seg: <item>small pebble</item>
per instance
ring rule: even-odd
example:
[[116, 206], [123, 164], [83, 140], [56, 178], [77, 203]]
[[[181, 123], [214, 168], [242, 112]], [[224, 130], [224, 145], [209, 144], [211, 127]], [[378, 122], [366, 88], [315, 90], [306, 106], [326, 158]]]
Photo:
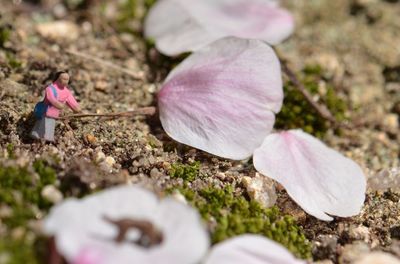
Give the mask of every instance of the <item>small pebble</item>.
[[247, 176], [243, 177], [242, 182], [247, 191], [247, 192], [251, 199], [255, 200], [261, 204], [266, 207], [270, 207], [274, 205], [276, 201], [277, 197], [275, 189], [275, 183], [270, 179], [257, 173], [256, 172], [256, 176], [252, 178]]
[[355, 240], [363, 240], [364, 242], [368, 242], [370, 238], [370, 233], [368, 228], [364, 226], [351, 226], [349, 229], [348, 233], [350, 237], [351, 238]]
[[324, 235], [322, 234], [317, 236], [316, 240], [318, 240], [313, 243], [313, 256], [317, 258], [317, 259], [321, 259], [330, 258], [330, 257], [335, 255], [337, 251], [338, 241], [338, 237], [335, 235]]
[[107, 90], [108, 84], [106, 81], [102, 81], [103, 80], [99, 81], [96, 81], [95, 84], [94, 88], [99, 91], [105, 92]]
[[60, 21], [55, 21], [37, 24], [36, 29], [41, 36], [47, 38], [54, 40], [64, 41], [66, 40], [70, 40], [70, 41], [78, 39], [79, 35], [79, 27], [74, 23], [69, 21], [63, 20], [58, 20]]
[[15, 240], [21, 240], [24, 236], [26, 233], [26, 229], [23, 227], [18, 227], [14, 228], [11, 232], [11, 237]]
[[393, 114], [388, 114], [384, 117], [383, 121], [383, 125], [389, 130], [393, 132], [394, 132], [398, 131], [399, 127], [398, 115], [391, 113]]
[[0, 211], [0, 218], [7, 218], [12, 216], [13, 212], [12, 208], [8, 206], [4, 204], [2, 206], [1, 204]]
[[373, 252], [362, 256], [360, 259], [353, 263], [356, 264], [400, 264], [400, 260], [390, 254], [382, 252]]
[[157, 179], [161, 177], [162, 175], [162, 173], [156, 168], [152, 168], [154, 169], [151, 169], [150, 173], [150, 177], [154, 179]]
[[112, 168], [114, 166], [116, 162], [114, 158], [110, 156], [107, 156], [104, 161], [108, 166]]
[[106, 157], [104, 153], [101, 151], [97, 152], [96, 151], [95, 158], [95, 162], [98, 163], [102, 162], [104, 161]]
[[361, 255], [366, 254], [370, 252], [370, 250], [367, 244], [363, 242], [359, 241], [353, 242], [355, 243], [345, 245], [343, 248], [341, 253], [339, 257], [339, 263], [342, 264], [347, 264], [354, 263], [354, 261], [358, 260]]
[[86, 137], [87, 142], [88, 142], [93, 145], [96, 144], [97, 140], [97, 138], [91, 134], [87, 134]]
[[42, 189], [41, 193], [42, 197], [51, 202], [54, 204], [56, 204], [63, 200], [63, 194], [53, 185], [47, 185]]
[[54, 6], [53, 11], [54, 16], [59, 19], [62, 18], [63, 18], [67, 15], [67, 11], [66, 7], [62, 4], [58, 4]]

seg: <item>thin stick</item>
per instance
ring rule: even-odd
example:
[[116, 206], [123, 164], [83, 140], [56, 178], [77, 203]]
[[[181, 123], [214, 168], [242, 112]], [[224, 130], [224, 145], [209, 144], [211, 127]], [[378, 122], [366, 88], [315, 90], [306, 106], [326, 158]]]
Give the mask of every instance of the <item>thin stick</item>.
[[99, 114], [92, 113], [84, 114], [76, 114], [65, 116], [59, 118], [57, 118], [62, 120], [69, 119], [79, 118], [92, 117], [107, 117], [114, 118], [125, 117], [129, 117], [139, 115], [152, 115], [156, 112], [156, 108], [154, 107], [142, 107], [144, 108], [139, 108], [135, 110], [131, 111], [113, 113]]
[[306, 89], [303, 84], [299, 81], [293, 71], [290, 69], [285, 60], [281, 60], [282, 64], [282, 68], [285, 73], [288, 77], [291, 82], [293, 83], [294, 87], [298, 89], [313, 108], [317, 111], [320, 116], [335, 124], [337, 123], [337, 121], [326, 106], [321, 104], [319, 104], [315, 101], [314, 100], [312, 96]]
[[62, 121], [66, 127], [70, 132], [71, 130], [74, 135], [74, 133], [72, 127], [70, 126], [67, 119], [62, 119]]
[[337, 121], [327, 107], [324, 105], [319, 104], [315, 101], [314, 100], [312, 96], [304, 86], [298, 79], [295, 74], [290, 68], [286, 59], [282, 57], [277, 49], [275, 49], [276, 52], [281, 63], [282, 69], [297, 90], [299, 90], [304, 97], [308, 102], [317, 112], [320, 116], [327, 120], [336, 125], [338, 125]]
[[111, 68], [115, 70], [119, 71], [134, 78], [135, 79], [139, 80], [143, 80], [144, 76], [135, 72], [129, 70], [110, 62], [103, 59], [92, 56], [81, 52], [69, 49], [66, 52], [72, 55], [79, 57], [96, 62], [105, 67]]

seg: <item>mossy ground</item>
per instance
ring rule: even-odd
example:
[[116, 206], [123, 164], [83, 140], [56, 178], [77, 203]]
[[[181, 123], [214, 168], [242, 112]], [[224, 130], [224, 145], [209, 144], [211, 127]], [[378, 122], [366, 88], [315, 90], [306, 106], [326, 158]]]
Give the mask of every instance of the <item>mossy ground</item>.
[[195, 191], [187, 187], [177, 188], [195, 208], [197, 208], [205, 221], [213, 226], [210, 231], [213, 243], [217, 243], [234, 236], [247, 233], [259, 234], [281, 243], [297, 256], [303, 258], [311, 258], [311, 244], [305, 237], [301, 228], [297, 225], [292, 217], [287, 215], [282, 215], [277, 207], [265, 208], [255, 201], [250, 201], [241, 195], [235, 194], [232, 185], [227, 185], [223, 188], [207, 187]]
[[199, 175], [200, 163], [201, 162], [196, 161], [190, 164], [184, 164], [179, 162], [172, 164], [169, 173], [172, 177], [176, 178], [180, 178], [186, 181], [192, 181]]
[[0, 217], [0, 222], [2, 226], [6, 227], [6, 231], [0, 236], [0, 255], [1, 263], [8, 263], [12, 264], [23, 263], [34, 264], [39, 263], [43, 263], [44, 253], [46, 252], [45, 243], [42, 239], [34, 235], [33, 232], [29, 227], [29, 223], [36, 220], [46, 213], [53, 204], [46, 200], [41, 194], [43, 188], [49, 184], [53, 184], [56, 180], [56, 173], [51, 167], [47, 166], [43, 160], [37, 160], [30, 166], [21, 167], [17, 165], [9, 166], [0, 165], [0, 180], [1, 184], [0, 195], [0, 207], [4, 213]]
[[[286, 81], [284, 88], [284, 101], [283, 106], [276, 118], [276, 123], [275, 127], [279, 129], [301, 129], [320, 138], [323, 138], [326, 132], [333, 127], [331, 123], [320, 115], [318, 113], [305, 99], [299, 90], [294, 87], [290, 81]], [[338, 123], [342, 122], [346, 119], [346, 115], [348, 110], [348, 105], [343, 98], [338, 96], [334, 86], [330, 80], [322, 78], [324, 74], [323, 69], [320, 65], [307, 65], [298, 76], [304, 86], [311, 95], [316, 98], [318, 103], [326, 106], [332, 114]], [[336, 130], [336, 134], [341, 131]]]
[[186, 197], [189, 203], [198, 209], [204, 220], [211, 226], [210, 230], [213, 243], [217, 243], [234, 236], [247, 233], [260, 234], [281, 243], [297, 256], [303, 258], [311, 258], [311, 244], [305, 237], [301, 229], [289, 215], [283, 215], [277, 207], [265, 208], [259, 203], [255, 201], [249, 200], [242, 194], [235, 193], [234, 186], [229, 183], [222, 188], [217, 188], [212, 186], [202, 187], [199, 189], [195, 189], [188, 187], [193, 181], [199, 177], [200, 169], [200, 162], [196, 161], [187, 164], [179, 162], [171, 164], [170, 175], [175, 178], [177, 177], [184, 180], [183, 187], [171, 188], [169, 192], [177, 191]]

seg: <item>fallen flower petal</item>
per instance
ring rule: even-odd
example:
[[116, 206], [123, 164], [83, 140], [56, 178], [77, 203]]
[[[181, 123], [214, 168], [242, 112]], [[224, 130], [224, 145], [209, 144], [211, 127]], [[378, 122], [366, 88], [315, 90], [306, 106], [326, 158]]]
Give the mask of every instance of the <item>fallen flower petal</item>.
[[55, 237], [57, 250], [71, 263], [79, 264], [144, 263], [165, 263], [165, 258], [174, 263], [197, 263], [207, 251], [209, 246], [209, 238], [197, 211], [188, 206], [176, 201], [172, 198], [158, 199], [153, 193], [135, 186], [122, 186], [112, 188], [89, 196], [81, 200], [69, 199], [53, 208], [45, 221], [44, 230], [47, 234]]
[[196, 50], [218, 39], [220, 36], [208, 31], [194, 19], [190, 15], [180, 4], [175, 2], [175, 0], [162, 0], [157, 2], [153, 6], [145, 20], [145, 27], [144, 27], [146, 38], [149, 38], [155, 41], [155, 45], [160, 52], [166, 55], [173, 56], [186, 52]]
[[347, 217], [359, 214], [365, 198], [366, 184], [366, 179], [361, 169], [355, 162], [350, 159], [345, 157], [338, 152], [328, 147], [319, 140], [308, 134], [300, 130], [291, 130], [275, 134], [271, 134], [266, 137], [261, 147], [255, 150], [253, 160], [255, 168], [264, 175], [274, 179], [283, 185], [292, 199], [304, 209], [308, 213], [322, 220], [330, 221], [333, 218], [327, 214], [344, 217]]
[[74, 260], [73, 264], [96, 264], [105, 263], [104, 261], [107, 257], [97, 248], [88, 248], [81, 250], [77, 257]]
[[229, 239], [213, 246], [209, 255], [203, 264], [281, 264], [305, 264], [306, 262], [295, 258], [288, 250], [281, 245], [263, 236], [246, 234]]
[[253, 0], [160, 0], [150, 10], [145, 22], [145, 34], [147, 38], [154, 39], [157, 47], [162, 53], [171, 56], [190, 51], [195, 51], [204, 46], [220, 38], [228, 36], [233, 36], [252, 39], [259, 39], [271, 44], [278, 44], [291, 35], [294, 29], [294, 20], [290, 13], [286, 10], [279, 7], [277, 1]]
[[250, 157], [255, 149], [260, 145], [265, 137], [272, 129], [275, 119], [274, 113], [279, 112], [283, 101], [282, 80], [279, 61], [271, 47], [258, 40], [248, 40], [232, 37], [228, 37], [215, 42], [193, 54], [186, 59], [169, 74], [158, 95], [160, 117], [163, 127], [167, 134], [177, 141], [222, 157], [238, 160]]

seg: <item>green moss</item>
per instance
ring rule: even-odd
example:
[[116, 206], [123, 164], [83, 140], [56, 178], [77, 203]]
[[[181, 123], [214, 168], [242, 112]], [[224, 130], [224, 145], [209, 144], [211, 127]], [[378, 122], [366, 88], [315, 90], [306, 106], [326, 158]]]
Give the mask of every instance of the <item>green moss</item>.
[[310, 258], [311, 254], [311, 247], [309, 242], [305, 237], [301, 229], [290, 216], [283, 216], [276, 207], [269, 208], [265, 208], [255, 201], [248, 201], [242, 196], [235, 196], [232, 186], [228, 186], [223, 189], [219, 189], [208, 187], [195, 192], [187, 187], [180, 188], [178, 189], [194, 207], [198, 209], [204, 220], [208, 222], [215, 221], [217, 225], [211, 230], [212, 242], [216, 243], [234, 236], [246, 233], [251, 233], [263, 235], [282, 244], [297, 256], [304, 258]]
[[10, 264], [22, 264], [20, 263], [29, 264], [39, 264], [38, 258], [36, 254], [35, 249], [32, 244], [28, 243], [23, 239], [16, 240], [9, 237], [0, 239], [0, 256], [6, 260], [0, 263]]
[[45, 185], [54, 183], [56, 179], [56, 174], [54, 170], [46, 165], [43, 160], [38, 160], [33, 163], [33, 168], [37, 175], [31, 172], [27, 167], [5, 166], [0, 166], [0, 180], [1, 184], [0, 193], [0, 206], [10, 208], [10, 214], [6, 216], [2, 216], [0, 220], [7, 229], [5, 233], [0, 239], [0, 255], [8, 259], [4, 263], [30, 263], [34, 264], [43, 262], [38, 260], [44, 251], [43, 246], [39, 239], [25, 234], [18, 238], [14, 238], [11, 234], [13, 229], [18, 228], [23, 228], [27, 226], [29, 221], [35, 219], [38, 211], [46, 211], [50, 208], [51, 204], [41, 196], [41, 191]]
[[43, 161], [39, 160], [34, 163], [33, 166], [35, 170], [38, 174], [40, 178], [35, 178], [28, 170], [27, 168], [13, 167], [0, 167], [0, 180], [2, 187], [0, 190], [0, 204], [9, 206], [12, 210], [12, 216], [2, 219], [9, 228], [17, 227], [25, 224], [30, 219], [34, 218], [34, 208], [36, 207], [40, 209], [47, 209], [51, 206], [50, 202], [44, 199], [41, 195], [41, 191], [45, 185], [54, 183], [56, 176], [55, 171], [51, 168], [44, 165]]
[[190, 164], [184, 164], [177, 162], [179, 163], [172, 164], [169, 173], [170, 176], [176, 178], [182, 178], [183, 180], [190, 181], [194, 180], [199, 174], [200, 166], [200, 162], [197, 161]]
[[136, 0], [125, 0], [125, 1], [122, 6], [121, 11], [122, 12], [121, 15], [122, 19], [126, 19], [127, 20], [132, 19], [136, 17], [136, 11], [137, 5]]
[[316, 64], [317, 65], [306, 65], [304, 69], [303, 70], [304, 74], [305, 74], [309, 76], [321, 76], [323, 74], [323, 70], [321, 66]]
[[158, 148], [156, 147], [160, 146], [161, 143], [159, 142], [157, 138], [151, 135], [150, 134], [147, 138], [149, 146], [153, 149]]
[[[281, 129], [293, 129], [300, 128], [307, 132], [316, 136], [322, 138], [330, 127], [330, 123], [319, 115], [314, 108], [312, 108], [301, 93], [295, 88], [291, 82], [287, 82], [284, 86], [284, 92], [285, 96], [283, 106], [281, 111], [277, 116], [275, 127]], [[323, 70], [321, 66], [317, 65], [312, 65], [304, 68], [300, 78], [306, 88], [311, 94], [319, 97], [319, 103], [325, 105], [339, 122], [345, 120], [345, 114], [348, 109], [346, 103], [337, 94], [332, 84], [327, 81], [326, 84], [326, 92], [323, 94], [320, 93], [318, 84], [323, 78]], [[335, 132], [339, 133], [340, 131], [336, 130]]]
[[50, 167], [45, 165], [45, 162], [42, 160], [36, 160], [33, 164], [33, 166], [35, 170], [40, 176], [41, 187], [45, 186], [46, 185], [54, 183], [54, 182], [56, 179], [56, 173], [53, 168]]
[[6, 27], [0, 27], [0, 47], [4, 47], [4, 44], [9, 40], [11, 35], [11, 31]]
[[[128, 32], [136, 35], [136, 34], [140, 33], [132, 27], [132, 23], [134, 20], [138, 20], [144, 23], [144, 20], [148, 12], [151, 7], [157, 0], [146, 0], [142, 1], [132, 0], [125, 0], [119, 2], [116, 20], [116, 27], [119, 32]], [[104, 3], [103, 10], [103, 14], [105, 9], [106, 5]]]
[[15, 154], [14, 151], [15, 147], [14, 144], [10, 143], [6, 145], [6, 147], [8, 155], [11, 159], [14, 159], [15, 158]]
[[16, 69], [17, 69], [22, 67], [22, 63], [18, 60], [16, 59], [15, 55], [9, 52], [6, 53], [7, 62], [10, 66], [11, 68]]
[[158, 0], [144, 0], [144, 3], [145, 7], [147, 10], [151, 8], [153, 4], [156, 4], [154, 3]]
[[85, 1], [83, 0], [66, 0], [64, 1], [67, 7], [72, 10], [79, 9], [80, 7], [85, 5]]
[[135, 0], [125, 0], [120, 5], [118, 11], [117, 24], [117, 28], [119, 32], [126, 32], [135, 33], [130, 24], [131, 21], [137, 17], [137, 1]]

